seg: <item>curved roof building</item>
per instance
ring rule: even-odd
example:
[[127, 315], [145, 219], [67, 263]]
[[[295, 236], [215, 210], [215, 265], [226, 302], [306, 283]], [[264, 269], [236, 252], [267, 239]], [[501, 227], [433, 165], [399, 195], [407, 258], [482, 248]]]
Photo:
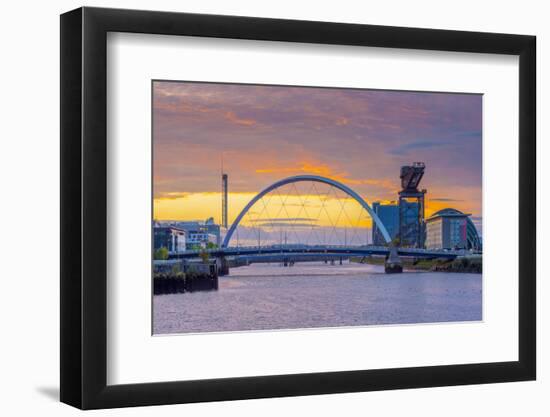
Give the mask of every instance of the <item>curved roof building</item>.
[[446, 216], [461, 215], [465, 215], [467, 220], [466, 233], [467, 249], [471, 249], [477, 251], [481, 251], [482, 247], [481, 240], [477, 231], [477, 229], [472, 221], [469, 216], [462, 212], [456, 209], [452, 208], [445, 208], [434, 213], [431, 217]]

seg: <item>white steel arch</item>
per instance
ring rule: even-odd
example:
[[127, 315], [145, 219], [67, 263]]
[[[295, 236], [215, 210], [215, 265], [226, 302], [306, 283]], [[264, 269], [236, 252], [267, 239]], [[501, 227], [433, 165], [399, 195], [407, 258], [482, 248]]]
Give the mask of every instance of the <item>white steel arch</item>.
[[344, 192], [357, 201], [369, 214], [377, 226], [388, 245], [391, 241], [390, 236], [381, 220], [364, 199], [349, 187], [339, 182], [329, 178], [313, 175], [299, 175], [282, 179], [270, 185], [255, 196], [243, 209], [232, 224], [226, 235], [222, 244], [222, 247], [227, 247], [234, 232], [242, 219], [251, 207], [264, 196], [270, 192], [282, 186], [293, 183], [300, 182], [317, 182], [326, 184], [334, 187]]

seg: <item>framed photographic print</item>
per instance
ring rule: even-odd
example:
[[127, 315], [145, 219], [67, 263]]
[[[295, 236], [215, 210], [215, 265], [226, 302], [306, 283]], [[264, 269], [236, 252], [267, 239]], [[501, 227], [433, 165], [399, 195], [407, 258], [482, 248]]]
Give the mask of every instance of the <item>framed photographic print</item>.
[[531, 380], [536, 376], [535, 257], [535, 38], [531, 36], [146, 11], [82, 8], [61, 15], [61, 401], [85, 409]]

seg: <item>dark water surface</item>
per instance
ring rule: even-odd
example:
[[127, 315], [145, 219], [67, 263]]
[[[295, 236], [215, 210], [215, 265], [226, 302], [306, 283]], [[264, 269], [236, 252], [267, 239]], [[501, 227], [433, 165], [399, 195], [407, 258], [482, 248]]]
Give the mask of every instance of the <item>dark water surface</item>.
[[273, 264], [259, 264], [233, 269], [229, 277], [220, 277], [218, 291], [153, 296], [153, 329], [155, 334], [198, 332], [231, 331], [394, 324], [426, 323], [460, 321], [478, 321], [482, 319], [482, 274], [409, 272], [391, 275], [384, 274], [381, 266], [349, 264], [331, 266], [320, 264], [301, 264], [286, 268]]

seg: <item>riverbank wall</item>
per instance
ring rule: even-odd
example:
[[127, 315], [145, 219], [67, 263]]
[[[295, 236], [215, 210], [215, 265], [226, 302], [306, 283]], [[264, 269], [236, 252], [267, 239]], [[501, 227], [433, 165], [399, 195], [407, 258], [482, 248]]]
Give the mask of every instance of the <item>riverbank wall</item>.
[[[460, 257], [453, 260], [445, 259], [418, 259], [418, 260], [403, 258], [403, 268], [406, 270], [414, 270], [438, 272], [480, 273], [482, 273], [482, 256], [469, 256], [467, 257]], [[370, 256], [366, 257], [354, 257], [349, 260], [352, 262], [363, 263], [375, 265], [384, 265], [385, 261], [383, 257], [377, 257]]]
[[218, 289], [218, 270], [215, 262], [207, 263], [199, 263], [187, 264], [180, 261], [155, 261], [153, 267], [153, 291], [154, 295], [181, 293], [199, 291], [209, 291]]

